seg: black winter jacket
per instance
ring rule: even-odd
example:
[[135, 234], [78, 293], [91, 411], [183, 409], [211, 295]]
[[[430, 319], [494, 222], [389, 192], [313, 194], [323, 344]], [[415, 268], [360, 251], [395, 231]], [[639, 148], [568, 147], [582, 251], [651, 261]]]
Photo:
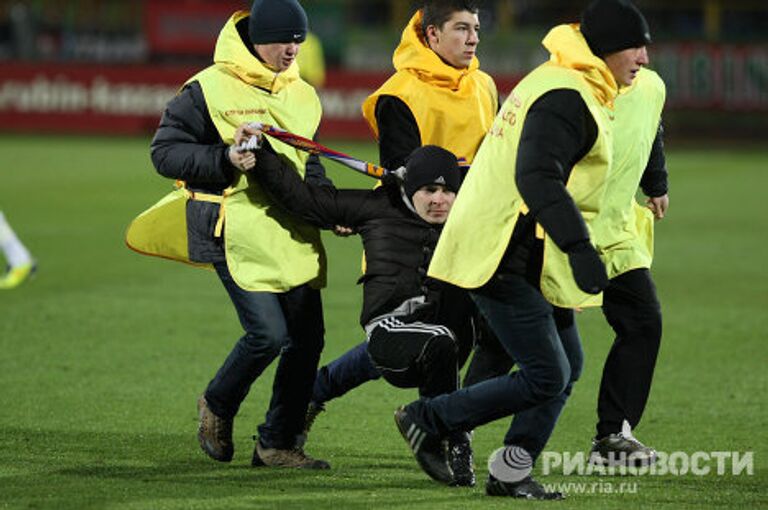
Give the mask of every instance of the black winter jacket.
[[362, 238], [366, 260], [366, 271], [358, 282], [364, 284], [363, 307], [359, 322], [364, 326], [373, 319], [390, 313], [405, 301], [423, 295], [428, 304], [417, 312], [418, 316], [407, 319], [443, 324], [456, 331], [461, 328], [453, 321], [466, 322], [472, 307], [467, 293], [461, 289], [427, 277], [426, 272], [442, 228], [424, 221], [406, 206], [397, 181], [385, 180], [382, 186], [372, 190], [356, 189], [337, 189], [303, 182], [291, 167], [266, 149], [257, 151], [257, 166], [252, 172], [262, 186], [288, 211], [321, 228], [332, 229], [336, 224], [354, 228]]
[[[158, 172], [165, 177], [184, 181], [190, 190], [219, 195], [233, 182], [237, 170], [228, 159], [228, 145], [224, 143], [209, 115], [202, 90], [198, 82], [191, 82], [173, 99], [168, 103], [151, 144], [151, 158]], [[220, 262], [225, 261], [222, 238], [214, 238], [214, 230], [219, 214], [219, 204], [190, 200], [187, 204], [187, 222], [189, 254], [191, 260], [197, 262]], [[306, 179], [322, 185], [332, 184], [325, 177], [325, 171], [317, 156], [312, 155], [306, 163]]]

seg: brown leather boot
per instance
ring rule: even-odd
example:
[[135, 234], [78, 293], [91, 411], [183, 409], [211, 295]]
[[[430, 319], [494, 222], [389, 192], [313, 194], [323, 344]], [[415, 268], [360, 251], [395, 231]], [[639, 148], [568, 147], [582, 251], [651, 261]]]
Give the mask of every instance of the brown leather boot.
[[199, 418], [199, 427], [197, 436], [202, 450], [210, 457], [215, 460], [222, 462], [228, 462], [232, 460], [234, 452], [232, 437], [233, 424], [233, 420], [219, 417], [211, 411], [203, 394], [199, 398], [197, 403]]
[[304, 469], [314, 469], [319, 470], [330, 469], [329, 463], [323, 460], [312, 458], [305, 453], [302, 448], [298, 447], [291, 449], [286, 449], [264, 448], [257, 439], [252, 460], [252, 466], [257, 467], [261, 466], [278, 467], [284, 467]]

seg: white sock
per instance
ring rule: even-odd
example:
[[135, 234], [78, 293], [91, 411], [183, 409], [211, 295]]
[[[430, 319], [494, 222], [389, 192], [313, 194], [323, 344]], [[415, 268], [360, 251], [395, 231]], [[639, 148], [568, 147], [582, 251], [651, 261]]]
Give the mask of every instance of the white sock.
[[18, 238], [6, 220], [2, 212], [0, 212], [0, 248], [3, 252], [8, 263], [12, 267], [29, 264], [33, 261], [30, 253]]

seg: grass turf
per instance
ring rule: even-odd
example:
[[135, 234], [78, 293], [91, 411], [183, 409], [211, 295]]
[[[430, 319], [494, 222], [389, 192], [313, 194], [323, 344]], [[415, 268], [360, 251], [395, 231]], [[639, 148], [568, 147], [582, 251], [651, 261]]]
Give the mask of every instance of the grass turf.
[[[14, 291], [0, 291], [0, 438], [0, 508], [185, 508], [489, 508], [530, 505], [483, 496], [487, 456], [500, 445], [508, 419], [477, 429], [474, 442], [479, 483], [475, 489], [449, 489], [431, 482], [419, 470], [391, 421], [393, 408], [414, 398], [415, 391], [395, 389], [380, 381], [356, 389], [318, 418], [308, 445], [310, 454], [330, 460], [333, 470], [321, 473], [250, 468], [251, 437], [267, 406], [273, 369], [256, 382], [235, 423], [236, 458], [228, 466], [208, 460], [197, 447], [195, 400], [241, 333], [235, 314], [214, 274], [135, 254], [123, 247], [122, 235], [130, 219], [161, 196], [171, 185], [152, 171], [146, 138], [37, 138], [4, 135], [0, 140], [0, 207], [39, 262], [39, 276]], [[754, 451], [754, 475], [728, 475], [707, 475], [618, 477], [549, 475], [542, 481], [570, 484], [567, 508], [661, 507], [666, 508], [754, 508], [767, 505], [766, 374], [768, 282], [764, 262], [768, 224], [763, 194], [768, 185], [768, 154], [756, 150], [676, 149], [671, 145], [668, 156], [672, 184], [670, 216], [658, 225], [655, 277], [664, 309], [665, 331], [651, 399], [637, 436], [663, 451]], [[586, 358], [585, 371], [547, 449], [552, 451], [585, 452], [594, 428], [595, 401], [601, 368], [612, 337], [599, 311], [589, 310], [578, 317]], [[359, 272], [360, 244], [355, 238], [342, 239], [326, 237], [330, 263], [329, 286], [324, 295], [327, 335], [323, 361], [328, 362], [362, 339], [358, 318], [361, 290], [353, 284]], [[341, 186], [369, 186], [371, 181], [329, 164], [329, 174]], [[328, 143], [332, 147], [375, 160], [377, 152], [370, 144]]]

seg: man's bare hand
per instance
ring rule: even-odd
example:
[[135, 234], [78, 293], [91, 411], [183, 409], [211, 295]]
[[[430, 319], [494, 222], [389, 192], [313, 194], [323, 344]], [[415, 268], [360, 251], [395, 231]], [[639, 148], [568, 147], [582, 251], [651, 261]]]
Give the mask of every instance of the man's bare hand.
[[657, 197], [649, 197], [646, 201], [647, 207], [653, 212], [655, 219], [659, 220], [664, 218], [666, 213], [669, 206], [669, 198], [667, 194]]
[[234, 167], [244, 172], [248, 171], [255, 167], [256, 161], [256, 155], [251, 151], [240, 151], [237, 146], [234, 144], [229, 147], [228, 154], [230, 161]]
[[244, 123], [239, 125], [234, 135], [234, 145], [240, 145], [245, 142], [247, 142], [252, 136], [256, 136], [261, 137], [263, 132], [259, 129], [252, 127], [251, 123]]
[[239, 147], [249, 140], [252, 136], [262, 137], [261, 130], [251, 127], [250, 123], [242, 123], [236, 130], [234, 137], [234, 143], [229, 147], [228, 154], [229, 159], [233, 166], [244, 172], [248, 171], [255, 167], [256, 159], [255, 154], [249, 150], [243, 150]]
[[353, 235], [355, 232], [354, 228], [338, 225], [336, 225], [333, 230], [334, 234], [340, 237], [345, 237]]

